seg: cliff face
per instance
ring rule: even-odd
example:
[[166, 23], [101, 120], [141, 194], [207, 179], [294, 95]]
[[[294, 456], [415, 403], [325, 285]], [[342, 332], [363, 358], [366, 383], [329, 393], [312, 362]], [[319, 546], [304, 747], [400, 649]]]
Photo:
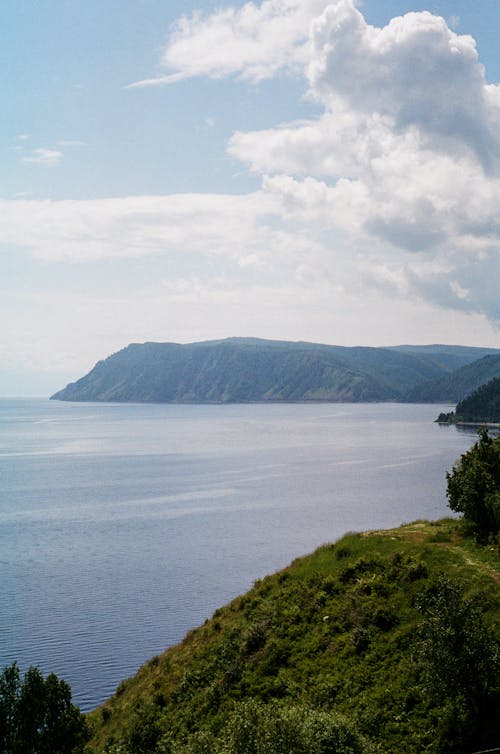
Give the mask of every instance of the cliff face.
[[52, 399], [74, 401], [175, 402], [327, 401], [377, 401], [404, 400], [409, 392], [417, 386], [446, 374], [458, 361], [471, 358], [471, 354], [455, 354], [380, 348], [344, 347], [252, 339], [230, 339], [195, 344], [155, 343], [132, 344], [100, 362], [85, 376], [55, 394]]

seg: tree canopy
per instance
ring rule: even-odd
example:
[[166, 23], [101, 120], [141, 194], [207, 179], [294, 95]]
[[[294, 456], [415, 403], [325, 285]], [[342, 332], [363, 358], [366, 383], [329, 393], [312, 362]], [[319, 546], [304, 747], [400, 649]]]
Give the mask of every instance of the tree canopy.
[[485, 623], [482, 608], [478, 600], [466, 596], [463, 588], [457, 580], [442, 575], [417, 597], [416, 604], [425, 619], [419, 628], [415, 652], [420, 675], [429, 696], [430, 701], [440, 707], [441, 713], [436, 722], [436, 743], [435, 750], [441, 753], [462, 751], [468, 747], [472, 750], [481, 744], [486, 746], [497, 741], [498, 729], [497, 716], [500, 699], [500, 644], [493, 632]]
[[0, 675], [0, 754], [79, 754], [90, 736], [84, 716], [71, 700], [71, 690], [69, 685], [52, 673], [45, 678], [37, 667], [30, 667], [22, 678], [17, 663], [5, 667]]
[[470, 450], [463, 454], [457, 463], [447, 475], [447, 494], [450, 508], [456, 512], [463, 513], [464, 519], [479, 539], [485, 540], [491, 535], [496, 536], [500, 528], [500, 436], [492, 438], [485, 427], [479, 431], [479, 439]]

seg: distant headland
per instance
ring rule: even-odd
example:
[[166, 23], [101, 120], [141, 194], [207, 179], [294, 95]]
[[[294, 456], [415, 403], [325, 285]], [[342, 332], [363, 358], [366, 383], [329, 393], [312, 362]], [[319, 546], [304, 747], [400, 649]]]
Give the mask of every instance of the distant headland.
[[405, 345], [392, 347], [348, 347], [302, 342], [275, 341], [251, 338], [229, 338], [188, 344], [154, 343], [132, 344], [97, 363], [89, 373], [51, 396], [54, 400], [173, 403], [300, 402], [306, 401], [349, 402], [404, 401], [409, 402], [457, 402], [492, 378], [500, 376], [500, 349], [440, 345], [418, 346]]

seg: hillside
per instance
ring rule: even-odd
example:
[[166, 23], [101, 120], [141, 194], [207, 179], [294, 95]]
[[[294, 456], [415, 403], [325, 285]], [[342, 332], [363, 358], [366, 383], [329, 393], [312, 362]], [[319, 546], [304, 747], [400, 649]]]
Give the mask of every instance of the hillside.
[[496, 423], [500, 422], [500, 377], [497, 377], [479, 388], [466, 398], [457, 404], [455, 415], [457, 421], [470, 422], [475, 422]]
[[408, 392], [407, 400], [417, 402], [447, 402], [456, 403], [460, 401], [484, 384], [494, 378], [500, 376], [500, 353], [486, 356], [429, 382], [418, 385]]
[[326, 545], [282, 571], [257, 582], [249, 592], [218, 611], [199, 628], [190, 632], [181, 644], [150, 660], [135, 676], [119, 685], [115, 695], [89, 717], [93, 730], [90, 754], [319, 754], [332, 751], [338, 754], [450, 752], [466, 752], [489, 748], [500, 742], [499, 698], [494, 689], [499, 684], [498, 643], [500, 636], [500, 564], [497, 548], [483, 548], [462, 537], [460, 523], [451, 519], [432, 523], [418, 522], [393, 530], [348, 535], [335, 544]]
[[132, 344], [97, 364], [88, 374], [55, 394], [52, 399], [76, 401], [195, 402], [304, 401], [402, 401], [408, 392], [417, 386], [443, 376], [459, 361], [463, 363], [473, 357], [474, 349], [452, 351], [453, 347], [443, 347], [443, 353], [438, 350], [411, 352], [396, 349], [355, 347], [351, 348], [318, 344], [231, 338], [226, 340], [190, 344], [158, 343]]
[[475, 347], [438, 344], [431, 345], [402, 345], [390, 347], [389, 349], [411, 354], [424, 356], [440, 367], [450, 372], [490, 355], [500, 354], [499, 349]]

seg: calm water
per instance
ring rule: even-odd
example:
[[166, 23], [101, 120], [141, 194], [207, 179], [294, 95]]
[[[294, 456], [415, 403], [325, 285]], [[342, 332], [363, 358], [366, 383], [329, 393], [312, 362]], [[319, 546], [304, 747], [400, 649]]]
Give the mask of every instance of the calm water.
[[252, 585], [253, 580], [288, 564], [292, 559], [351, 530], [387, 527], [422, 517], [437, 518], [448, 514], [445, 497], [445, 471], [474, 440], [472, 435], [432, 423], [435, 416], [450, 407], [394, 404], [177, 406], [159, 405], [73, 404], [31, 400], [0, 401], [0, 569], [2, 589], [0, 612], [0, 665], [17, 660], [23, 670], [33, 663], [70, 681], [75, 700], [87, 711], [110, 695], [122, 679], [212, 614], [213, 610]]

